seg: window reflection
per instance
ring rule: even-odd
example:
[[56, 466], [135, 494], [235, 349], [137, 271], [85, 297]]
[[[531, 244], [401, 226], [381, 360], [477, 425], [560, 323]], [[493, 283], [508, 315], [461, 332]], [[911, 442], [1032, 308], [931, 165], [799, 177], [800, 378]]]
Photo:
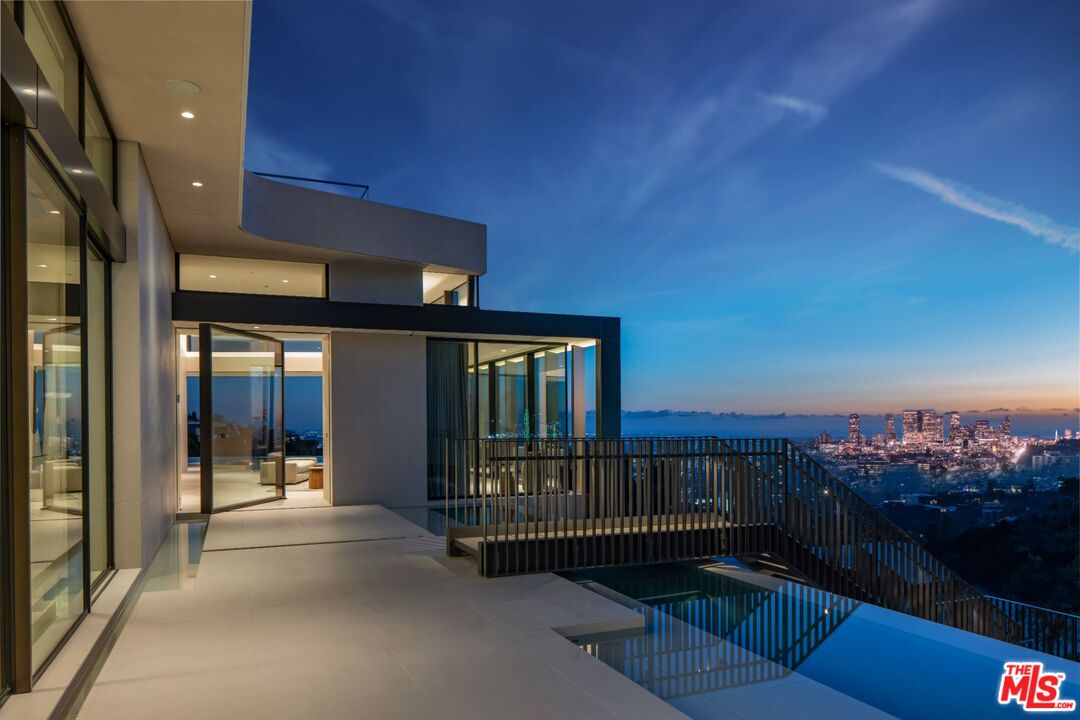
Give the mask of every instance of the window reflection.
[[538, 351], [533, 354], [535, 366], [536, 400], [536, 435], [540, 437], [553, 438], [567, 435], [567, 409], [568, 393], [566, 360], [568, 354], [563, 346]]
[[94, 169], [110, 197], [114, 196], [114, 140], [110, 132], [102, 109], [88, 77], [85, 83], [85, 137], [84, 144], [86, 153]]
[[82, 348], [79, 301], [80, 267], [80, 225], [78, 213], [36, 157], [28, 153], [27, 203], [28, 327], [31, 456], [30, 473], [30, 526], [32, 637], [33, 667], [38, 668], [82, 613], [84, 600], [82, 527], [83, 519], [83, 427], [81, 378]]
[[24, 13], [24, 33], [25, 39], [46, 81], [62, 107], [74, 129], [78, 130], [78, 58], [66, 28], [58, 3], [49, 1], [23, 3]]
[[495, 435], [505, 437], [528, 437], [530, 433], [529, 420], [526, 405], [526, 357], [520, 356], [494, 362], [494, 370], [496, 377], [497, 405]]

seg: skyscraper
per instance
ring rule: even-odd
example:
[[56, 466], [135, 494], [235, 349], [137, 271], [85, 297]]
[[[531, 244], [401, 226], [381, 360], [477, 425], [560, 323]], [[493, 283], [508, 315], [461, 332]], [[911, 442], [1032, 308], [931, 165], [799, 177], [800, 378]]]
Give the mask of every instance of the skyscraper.
[[890, 412], [885, 415], [885, 440], [886, 444], [894, 443], [897, 440], [896, 435], [894, 417]]
[[857, 445], [861, 444], [862, 438], [860, 428], [860, 416], [856, 413], [849, 414], [849, 427], [848, 442]]
[[924, 443], [930, 445], [944, 445], [944, 419], [931, 409], [921, 410], [921, 436]]
[[1000, 428], [1000, 433], [1003, 438], [1011, 436], [1011, 420], [1010, 416], [1006, 416], [1003, 421]]
[[960, 431], [961, 427], [960, 414], [956, 411], [950, 411], [947, 415], [949, 419], [949, 437], [950, 443], [956, 443], [961, 439], [961, 435]]
[[916, 445], [921, 443], [921, 436], [919, 431], [920, 425], [920, 418], [921, 412], [916, 410], [904, 410], [902, 413], [902, 426], [903, 432], [902, 443], [906, 445]]

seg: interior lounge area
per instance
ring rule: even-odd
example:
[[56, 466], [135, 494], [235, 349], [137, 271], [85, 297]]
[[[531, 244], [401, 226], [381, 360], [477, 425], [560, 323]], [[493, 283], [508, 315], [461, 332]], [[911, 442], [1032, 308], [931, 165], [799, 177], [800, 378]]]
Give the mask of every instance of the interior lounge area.
[[553, 338], [528, 341], [509, 339], [459, 340], [430, 337], [427, 342], [428, 372], [428, 501], [445, 499], [447, 441], [474, 438], [512, 439], [582, 437], [589, 432], [589, 417], [596, 409], [596, 341], [588, 339]]
[[[289, 507], [330, 506], [332, 484], [325, 444], [329, 404], [327, 383], [328, 335], [321, 333], [259, 333], [259, 325], [250, 332], [233, 328], [208, 326], [176, 329], [178, 403], [177, 408], [177, 506], [179, 515], [200, 514], [276, 501], [287, 502]], [[208, 477], [202, 472], [205, 450], [200, 442], [208, 422], [213, 439]], [[208, 337], [213, 349], [209, 364], [200, 359], [201, 342]], [[210, 377], [210, 394], [204, 394], [202, 378]]]

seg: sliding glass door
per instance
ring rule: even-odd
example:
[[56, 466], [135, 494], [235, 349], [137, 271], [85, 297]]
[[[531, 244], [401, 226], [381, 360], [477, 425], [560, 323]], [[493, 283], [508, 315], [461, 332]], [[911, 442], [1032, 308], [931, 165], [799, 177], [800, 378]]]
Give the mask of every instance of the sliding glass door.
[[210, 513], [283, 498], [286, 471], [284, 437], [284, 343], [273, 338], [215, 325], [202, 323], [199, 336], [200, 448], [201, 512]]

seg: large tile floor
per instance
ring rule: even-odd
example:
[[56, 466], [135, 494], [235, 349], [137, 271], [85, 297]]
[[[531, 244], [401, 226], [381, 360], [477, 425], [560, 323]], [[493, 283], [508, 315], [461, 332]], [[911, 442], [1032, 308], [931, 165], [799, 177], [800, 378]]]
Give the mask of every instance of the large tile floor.
[[225, 514], [212, 518], [194, 588], [144, 594], [83, 706], [81, 718], [419, 718], [653, 718], [684, 717], [673, 708], [577, 648], [552, 628], [635, 626], [641, 616], [552, 574], [485, 581], [467, 558], [446, 558], [444, 542], [382, 507], [343, 507]]

